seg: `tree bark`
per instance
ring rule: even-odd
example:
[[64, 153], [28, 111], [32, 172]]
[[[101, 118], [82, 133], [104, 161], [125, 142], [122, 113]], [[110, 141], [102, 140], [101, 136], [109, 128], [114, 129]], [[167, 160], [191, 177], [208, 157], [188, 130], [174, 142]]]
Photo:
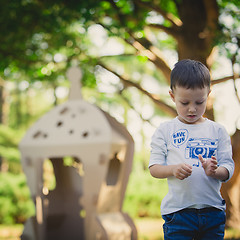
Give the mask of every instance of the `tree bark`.
[[227, 218], [226, 225], [228, 227], [236, 228], [240, 229], [240, 174], [239, 176], [240, 166], [239, 162], [240, 156], [240, 150], [239, 146], [240, 142], [240, 130], [236, 129], [235, 133], [231, 137], [233, 153], [233, 158], [235, 161], [235, 171], [233, 177], [227, 182], [222, 184], [222, 194], [224, 199], [225, 199], [227, 206], [226, 214]]
[[[3, 96], [3, 88], [1, 84], [0, 85], [0, 124], [2, 124], [3, 120], [3, 99], [4, 101]], [[0, 154], [0, 173], [2, 170], [2, 157]]]
[[178, 32], [175, 36], [178, 43], [178, 51], [179, 59], [189, 58], [201, 61], [203, 64], [208, 65], [207, 60], [211, 53], [214, 45], [213, 42], [214, 38], [216, 35], [216, 31], [218, 27], [218, 8], [217, 4], [215, 0], [193, 0], [184, 0], [180, 2], [176, 1], [177, 6], [179, 15], [183, 23]]

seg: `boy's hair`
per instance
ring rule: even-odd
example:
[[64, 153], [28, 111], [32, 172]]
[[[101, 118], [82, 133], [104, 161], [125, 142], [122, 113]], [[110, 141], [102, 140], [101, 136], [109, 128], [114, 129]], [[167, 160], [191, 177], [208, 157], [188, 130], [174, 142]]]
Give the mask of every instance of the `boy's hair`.
[[210, 77], [210, 73], [208, 69], [205, 65], [198, 61], [188, 59], [184, 59], [176, 63], [171, 73], [171, 86], [170, 86], [172, 90], [177, 86], [184, 87], [188, 89], [203, 88], [206, 86], [210, 88], [210, 81], [211, 83]]

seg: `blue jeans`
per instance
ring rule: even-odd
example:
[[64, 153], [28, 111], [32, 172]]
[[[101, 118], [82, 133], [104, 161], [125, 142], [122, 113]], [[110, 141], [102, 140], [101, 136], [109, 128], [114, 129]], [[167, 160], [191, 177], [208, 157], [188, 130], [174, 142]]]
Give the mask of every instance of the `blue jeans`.
[[162, 216], [165, 221], [163, 226], [164, 234], [164, 239], [167, 240], [223, 240], [224, 236], [225, 224], [226, 216], [224, 211], [214, 208], [194, 209], [188, 208], [190, 209], [186, 209], [170, 214], [164, 215]]

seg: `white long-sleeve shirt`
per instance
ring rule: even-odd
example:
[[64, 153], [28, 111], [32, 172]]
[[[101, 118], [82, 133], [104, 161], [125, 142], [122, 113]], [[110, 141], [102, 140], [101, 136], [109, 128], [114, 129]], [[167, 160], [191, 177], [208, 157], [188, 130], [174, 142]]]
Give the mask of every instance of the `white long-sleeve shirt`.
[[185, 124], [176, 118], [164, 123], [159, 126], [152, 137], [151, 148], [151, 153], [149, 167], [156, 164], [165, 165], [172, 165], [182, 163], [186, 163], [192, 166], [192, 175], [183, 180], [180, 180], [175, 177], [168, 177], [168, 186], [169, 190], [161, 204], [161, 214], [163, 215], [178, 211], [182, 209], [198, 205], [211, 206], [224, 210], [226, 208], [225, 203], [220, 193], [221, 181], [206, 175], [200, 161], [199, 162], [198, 155], [201, 154], [205, 160], [209, 158], [213, 155], [217, 158], [218, 165], [226, 168], [229, 173], [229, 180], [232, 176], [234, 171], [234, 162], [232, 158], [232, 150], [230, 138], [223, 126], [217, 123], [207, 119], [203, 122], [198, 124]]

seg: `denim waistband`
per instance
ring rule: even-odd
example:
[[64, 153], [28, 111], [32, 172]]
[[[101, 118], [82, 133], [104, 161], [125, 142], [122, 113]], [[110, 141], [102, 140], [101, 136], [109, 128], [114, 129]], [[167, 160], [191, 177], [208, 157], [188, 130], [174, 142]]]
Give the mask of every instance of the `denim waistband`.
[[180, 210], [182, 211], [186, 211], [190, 212], [201, 213], [215, 211], [221, 211], [223, 210], [213, 207], [206, 207], [204, 208], [199, 209], [193, 208], [187, 208]]

